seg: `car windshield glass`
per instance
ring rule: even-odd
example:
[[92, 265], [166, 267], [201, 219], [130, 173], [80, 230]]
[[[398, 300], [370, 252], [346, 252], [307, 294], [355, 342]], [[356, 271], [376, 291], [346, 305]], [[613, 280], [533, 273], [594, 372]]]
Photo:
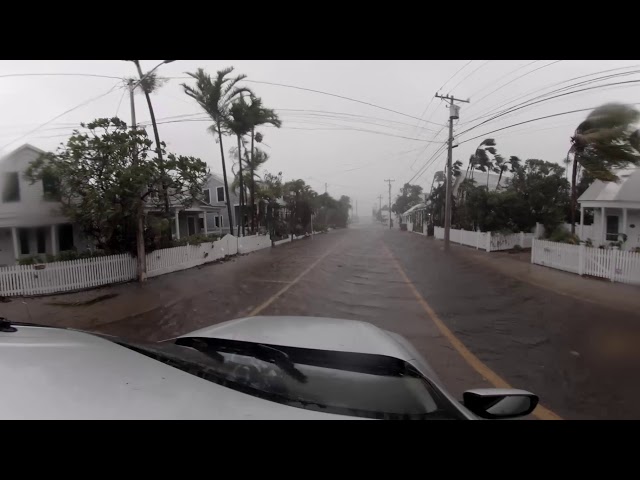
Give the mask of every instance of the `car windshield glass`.
[[[262, 399], [300, 408], [335, 414], [377, 419], [458, 419], [459, 415], [433, 385], [406, 362], [387, 356], [275, 346], [244, 342], [181, 338], [182, 346], [167, 342], [150, 346], [140, 344], [120, 343], [125, 346], [215, 383]], [[206, 345], [202, 340], [211, 340], [213, 345]], [[270, 349], [278, 352], [269, 356]]]

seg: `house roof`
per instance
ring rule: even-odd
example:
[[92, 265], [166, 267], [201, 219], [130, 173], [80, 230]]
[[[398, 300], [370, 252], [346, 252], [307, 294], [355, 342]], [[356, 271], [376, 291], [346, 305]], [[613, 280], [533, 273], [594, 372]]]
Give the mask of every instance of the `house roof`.
[[0, 157], [0, 163], [4, 161], [5, 159], [13, 156], [23, 150], [31, 150], [37, 153], [42, 154], [46, 152], [30, 144], [27, 143]]
[[579, 198], [577, 202], [633, 202], [640, 203], [640, 168], [636, 167], [627, 167], [616, 172], [619, 178], [618, 182], [604, 182], [596, 179]]
[[426, 208], [426, 204], [422, 203], [420, 203], [413, 206], [403, 213], [402, 215], [405, 215], [413, 212], [420, 209]]
[[[511, 176], [506, 172], [503, 173], [502, 178], [497, 174], [490, 172], [489, 173], [488, 191], [493, 191], [497, 189], [498, 181], [500, 178], [501, 186], [505, 186], [511, 179]], [[476, 170], [467, 174], [467, 178], [470, 179], [472, 174], [475, 182], [475, 186], [487, 186], [487, 172], [483, 172]], [[464, 172], [454, 180], [453, 194], [456, 195], [460, 184], [465, 178]]]

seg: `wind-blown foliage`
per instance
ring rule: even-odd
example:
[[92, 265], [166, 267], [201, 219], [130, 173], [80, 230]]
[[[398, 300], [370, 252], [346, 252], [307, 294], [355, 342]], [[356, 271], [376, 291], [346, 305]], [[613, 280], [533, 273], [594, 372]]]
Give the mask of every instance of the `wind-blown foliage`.
[[[220, 145], [220, 150], [226, 199], [230, 198], [222, 138], [225, 133], [225, 123], [229, 116], [229, 111], [234, 100], [244, 93], [251, 95], [251, 90], [246, 87], [241, 87], [237, 84], [244, 79], [246, 75], [239, 75], [233, 78], [227, 76], [233, 71], [233, 66], [217, 72], [215, 80], [201, 68], [197, 69], [195, 73], [186, 73], [197, 81], [195, 87], [182, 84], [185, 94], [194, 99], [211, 118], [214, 123], [208, 129], [213, 133], [218, 135], [217, 139]], [[227, 201], [227, 207], [229, 220], [230, 232], [233, 233], [232, 212], [230, 202]]]
[[617, 103], [609, 103], [594, 109], [577, 128], [571, 139], [571, 147], [569, 151], [569, 155], [573, 154], [571, 188], [571, 215], [572, 233], [575, 233], [575, 215], [577, 199], [577, 171], [579, 165], [587, 172], [590, 177], [603, 181], [614, 181], [618, 179], [615, 171], [630, 164], [640, 164], [640, 132], [634, 127], [640, 118], [640, 112], [631, 106]]
[[[129, 252], [135, 254], [136, 213], [141, 202], [145, 202], [148, 208], [162, 210], [162, 182], [168, 182], [168, 192], [172, 202], [187, 206], [196, 198], [201, 197], [203, 185], [208, 174], [205, 162], [193, 157], [167, 154], [161, 166], [151, 140], [144, 129], [129, 129], [125, 122], [117, 118], [102, 118], [81, 126], [89, 132], [75, 130], [64, 146], [59, 147], [57, 151], [44, 154], [30, 164], [24, 175], [32, 182], [46, 178], [60, 179], [57, 184], [61, 205], [61, 214], [80, 226], [85, 235], [94, 239], [98, 248], [110, 253]], [[148, 249], [154, 249], [152, 238], [156, 232], [146, 231]], [[159, 227], [166, 229], [170, 227], [166, 222]]]

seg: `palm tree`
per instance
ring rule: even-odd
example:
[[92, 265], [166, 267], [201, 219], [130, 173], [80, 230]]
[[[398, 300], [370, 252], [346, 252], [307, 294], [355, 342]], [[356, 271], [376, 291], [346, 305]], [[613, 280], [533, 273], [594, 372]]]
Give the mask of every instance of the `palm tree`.
[[255, 155], [254, 140], [261, 144], [263, 136], [260, 133], [256, 134], [255, 130], [258, 126], [269, 124], [279, 129], [282, 124], [274, 110], [262, 106], [262, 99], [251, 96], [250, 101], [247, 108], [248, 112], [249, 122], [251, 126], [251, 154], [250, 171], [251, 175], [250, 192], [250, 198], [252, 217], [252, 231], [256, 229], [255, 220], [255, 182], [254, 155]]
[[251, 131], [250, 117], [248, 111], [248, 106], [241, 95], [232, 105], [229, 110], [229, 114], [225, 120], [225, 125], [228, 130], [236, 135], [237, 139], [237, 150], [239, 174], [238, 173], [240, 195], [239, 196], [239, 213], [242, 236], [245, 236], [244, 208], [245, 200], [245, 193], [242, 162], [242, 138]]
[[[496, 144], [495, 140], [491, 138], [487, 138], [480, 143], [469, 160], [469, 166], [471, 166], [471, 178], [473, 178], [473, 170], [477, 169], [483, 172], [488, 171], [493, 167], [490, 157], [487, 154], [487, 152], [493, 155], [496, 155]], [[488, 175], [487, 177], [487, 186], [488, 184]]]
[[197, 81], [195, 87], [182, 84], [185, 93], [196, 101], [211, 118], [214, 124], [208, 129], [213, 133], [218, 135], [222, 165], [223, 177], [229, 221], [230, 234], [233, 234], [233, 220], [229, 194], [229, 187], [227, 177], [222, 137], [224, 133], [225, 122], [229, 115], [229, 110], [234, 99], [246, 92], [252, 94], [249, 88], [236, 86], [240, 81], [244, 79], [247, 75], [239, 75], [234, 78], [227, 77], [233, 70], [233, 66], [217, 72], [215, 81], [201, 68], [197, 69], [195, 73], [186, 73]]
[[495, 166], [495, 172], [500, 174], [499, 175], [499, 176], [497, 184], [496, 189], [498, 189], [500, 184], [501, 178], [504, 172], [509, 169], [508, 162], [500, 155], [496, 155], [494, 160]]
[[604, 181], [616, 181], [618, 178], [614, 171], [627, 165], [640, 163], [640, 132], [632, 126], [640, 119], [640, 112], [631, 106], [617, 103], [609, 103], [594, 109], [577, 128], [571, 139], [571, 147], [568, 155], [573, 154], [571, 189], [571, 233], [575, 234], [575, 213], [577, 200], [576, 189], [577, 172], [580, 165], [592, 178]]

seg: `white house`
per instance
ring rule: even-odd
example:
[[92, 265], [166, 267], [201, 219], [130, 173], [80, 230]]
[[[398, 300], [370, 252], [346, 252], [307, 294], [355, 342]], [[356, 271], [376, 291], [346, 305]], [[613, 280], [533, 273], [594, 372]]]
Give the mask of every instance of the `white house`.
[[[617, 172], [619, 182], [603, 182], [598, 180], [594, 181], [578, 199], [581, 211], [581, 218], [584, 218], [584, 209], [593, 208], [594, 216], [592, 239], [594, 246], [605, 245], [610, 242], [622, 240], [622, 234], [626, 235], [627, 239], [622, 246], [622, 250], [629, 250], [640, 247], [640, 168], [630, 167]], [[581, 240], [585, 240], [579, 226], [577, 233]]]
[[55, 197], [56, 193], [52, 182], [38, 181], [33, 184], [23, 176], [29, 163], [39, 157], [43, 151], [29, 144], [25, 144], [0, 159], [0, 266], [13, 265], [20, 257], [38, 254], [56, 254], [63, 250], [80, 249], [88, 247], [79, 230], [59, 213], [59, 204]]
[[[477, 170], [468, 173], [467, 178], [474, 180], [476, 186], [487, 186], [488, 182], [488, 191], [496, 191], [498, 187], [498, 181], [500, 181], [499, 186], [504, 188], [510, 182], [511, 178], [508, 174], [503, 173], [502, 177], [499, 174], [483, 172]], [[461, 184], [465, 179], [465, 173], [463, 172], [459, 176], [454, 179], [452, 195], [455, 199], [458, 195], [458, 190]]]

